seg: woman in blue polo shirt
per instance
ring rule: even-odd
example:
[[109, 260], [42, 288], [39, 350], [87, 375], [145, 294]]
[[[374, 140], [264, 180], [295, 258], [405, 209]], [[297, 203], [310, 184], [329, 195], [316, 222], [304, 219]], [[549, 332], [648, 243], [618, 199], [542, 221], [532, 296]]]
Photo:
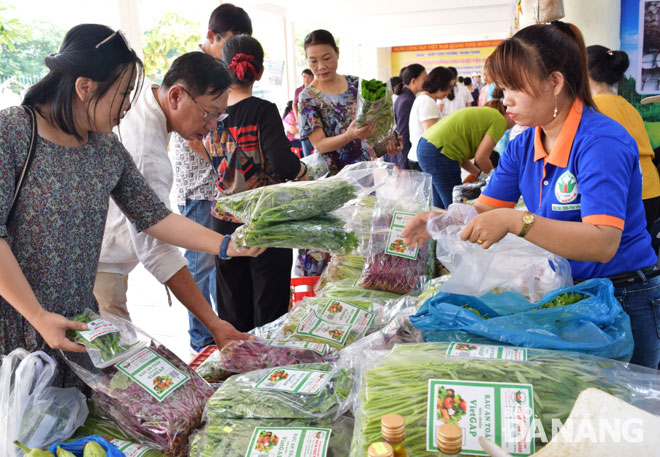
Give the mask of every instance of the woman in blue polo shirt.
[[[635, 345], [631, 363], [657, 368], [660, 361], [660, 277], [655, 267], [657, 259], [645, 228], [645, 215], [642, 200], [642, 183], [636, 144], [623, 127], [595, 110], [588, 83], [586, 52], [581, 32], [573, 25], [555, 21], [550, 24], [539, 24], [528, 27], [501, 43], [487, 62], [486, 69], [499, 86], [506, 89], [504, 100], [509, 115], [517, 124], [536, 127], [525, 131], [511, 142], [476, 206], [480, 214], [464, 228], [462, 238], [481, 245], [486, 249], [509, 233], [518, 235], [541, 247], [569, 259], [574, 277], [579, 280], [594, 278], [610, 278], [615, 285], [615, 294], [630, 317]], [[424, 213], [412, 220], [404, 233], [408, 243], [419, 242], [428, 237], [424, 225], [430, 214]], [[530, 212], [524, 212], [513, 209], [521, 194]]]

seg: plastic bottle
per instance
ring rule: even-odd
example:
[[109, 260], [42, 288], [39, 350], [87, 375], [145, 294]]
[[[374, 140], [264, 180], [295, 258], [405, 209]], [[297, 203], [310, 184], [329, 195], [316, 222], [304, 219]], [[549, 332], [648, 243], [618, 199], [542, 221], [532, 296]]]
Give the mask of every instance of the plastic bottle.
[[387, 443], [381, 442], [375, 442], [369, 446], [368, 451], [368, 457], [393, 457], [393, 450], [391, 446]]
[[393, 457], [407, 457], [404, 441], [405, 439], [405, 421], [403, 416], [396, 414], [388, 414], [390, 415], [383, 416], [381, 420], [381, 434], [384, 441], [390, 444], [393, 450]]
[[439, 453], [439, 457], [457, 457], [461, 454], [463, 437], [462, 434], [462, 429], [454, 424], [445, 424], [437, 428], [437, 436], [436, 443]]

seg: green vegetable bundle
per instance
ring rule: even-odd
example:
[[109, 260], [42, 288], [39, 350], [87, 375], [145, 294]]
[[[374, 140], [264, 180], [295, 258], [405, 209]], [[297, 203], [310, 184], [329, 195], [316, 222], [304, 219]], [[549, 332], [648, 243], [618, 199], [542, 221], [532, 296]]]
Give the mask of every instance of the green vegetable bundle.
[[[540, 420], [546, 434], [550, 434], [552, 430], [552, 419], [566, 420], [579, 393], [586, 388], [595, 387], [610, 393], [624, 400], [651, 410], [659, 405], [645, 405], [650, 392], [660, 392], [660, 378], [653, 372], [618, 362], [581, 354], [534, 349], [528, 349], [528, 360], [524, 362], [497, 360], [450, 358], [445, 355], [448, 347], [447, 343], [426, 343], [397, 346], [383, 358], [383, 353], [373, 353], [380, 363], [364, 372], [360, 389], [359, 403], [354, 409], [356, 424], [351, 455], [366, 455], [368, 444], [380, 439], [380, 420], [385, 414], [395, 413], [403, 415], [406, 423], [406, 447], [409, 457], [433, 457], [437, 454], [426, 451], [428, 381], [432, 379], [529, 384], [533, 385], [534, 417]], [[537, 447], [544, 444], [537, 441]]]
[[340, 254], [332, 256], [327, 268], [323, 271], [315, 287], [317, 294], [324, 289], [331, 286], [335, 282], [343, 280], [351, 280], [352, 283], [359, 278], [365, 261], [364, 257], [356, 255], [343, 255]]
[[355, 285], [355, 280], [348, 279], [331, 283], [326, 286], [323, 290], [317, 291], [317, 296], [337, 299], [363, 306], [365, 309], [369, 309], [370, 305], [377, 304], [385, 305], [390, 300], [395, 300], [401, 297], [399, 294], [377, 290], [367, 289], [359, 287]]
[[[359, 89], [356, 121], [357, 127], [363, 127], [373, 122], [377, 123], [376, 132], [366, 140], [374, 148], [385, 140], [390, 141], [387, 137], [391, 134], [394, 123], [394, 114], [391, 89], [383, 82], [374, 79], [372, 80], [361, 80]], [[380, 144], [378, 156], [384, 155], [384, 146]], [[398, 138], [396, 135], [392, 138], [395, 142]]]
[[343, 417], [338, 420], [283, 419], [214, 419], [208, 422], [205, 427], [191, 438], [191, 457], [245, 457], [254, 449], [248, 449], [256, 428], [280, 427], [293, 428], [311, 428], [332, 429], [326, 457], [345, 457], [349, 455], [349, 449], [350, 439], [353, 427], [353, 419]]
[[291, 182], [266, 186], [221, 198], [216, 201], [216, 208], [221, 211], [228, 212], [241, 221], [249, 224], [255, 228], [259, 228], [282, 222], [289, 221], [307, 219], [328, 214], [350, 200], [356, 197], [355, 187], [347, 181], [339, 177], [334, 177], [315, 181]]
[[339, 253], [347, 253], [353, 251], [358, 245], [358, 240], [355, 234], [345, 228], [345, 223], [336, 217], [326, 216], [264, 225], [244, 224], [235, 231], [232, 238], [236, 246], [259, 247], [273, 247], [299, 249], [314, 249], [326, 252]]
[[88, 331], [79, 331], [67, 330], [66, 335], [68, 339], [85, 346], [92, 362], [96, 367], [104, 368], [117, 362], [128, 355], [138, 347], [139, 342], [135, 334], [130, 332], [128, 328], [123, 324], [124, 320], [113, 316], [102, 317], [88, 309], [82, 313], [69, 318], [72, 320], [88, 324]]
[[[339, 416], [347, 406], [347, 400], [351, 387], [350, 373], [344, 370], [335, 370], [327, 363], [313, 363], [311, 364], [301, 364], [251, 371], [228, 378], [209, 400], [205, 409], [205, 420], [211, 422], [227, 418], [241, 418], [320, 419]], [[298, 393], [281, 390], [263, 390], [259, 388], [260, 382], [274, 372], [284, 372], [288, 370], [308, 370], [325, 373], [316, 375], [325, 377], [325, 384], [317, 394]]]

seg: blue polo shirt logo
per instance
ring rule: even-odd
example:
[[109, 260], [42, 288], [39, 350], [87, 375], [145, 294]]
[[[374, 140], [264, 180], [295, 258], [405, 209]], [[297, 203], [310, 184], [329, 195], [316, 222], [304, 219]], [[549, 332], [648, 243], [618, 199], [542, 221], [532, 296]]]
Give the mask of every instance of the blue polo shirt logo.
[[576, 177], [568, 170], [557, 179], [555, 187], [555, 195], [558, 201], [563, 204], [570, 203], [576, 200], [578, 193], [578, 185]]

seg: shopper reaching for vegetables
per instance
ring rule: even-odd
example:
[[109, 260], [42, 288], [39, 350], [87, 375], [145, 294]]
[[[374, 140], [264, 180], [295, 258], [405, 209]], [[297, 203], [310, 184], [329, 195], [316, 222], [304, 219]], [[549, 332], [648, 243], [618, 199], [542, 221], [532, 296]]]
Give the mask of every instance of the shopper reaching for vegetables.
[[[479, 214], [462, 231], [461, 237], [486, 249], [511, 232], [549, 251], [569, 259], [575, 279], [610, 278], [615, 286], [615, 294], [630, 317], [635, 345], [631, 363], [656, 368], [660, 360], [660, 339], [658, 332], [657, 302], [660, 298], [660, 275], [655, 267], [657, 259], [647, 232], [642, 196], [642, 183], [637, 148], [634, 140], [621, 125], [595, 111], [588, 81], [586, 52], [581, 32], [574, 25], [555, 21], [527, 27], [499, 45], [486, 62], [487, 73], [505, 90], [504, 104], [510, 117], [520, 125], [536, 127], [526, 130], [510, 143], [491, 179], [475, 206]], [[432, 213], [422, 213], [410, 221], [403, 234], [408, 244], [424, 242], [429, 236], [425, 225]], [[533, 213], [514, 210], [520, 195]]]

